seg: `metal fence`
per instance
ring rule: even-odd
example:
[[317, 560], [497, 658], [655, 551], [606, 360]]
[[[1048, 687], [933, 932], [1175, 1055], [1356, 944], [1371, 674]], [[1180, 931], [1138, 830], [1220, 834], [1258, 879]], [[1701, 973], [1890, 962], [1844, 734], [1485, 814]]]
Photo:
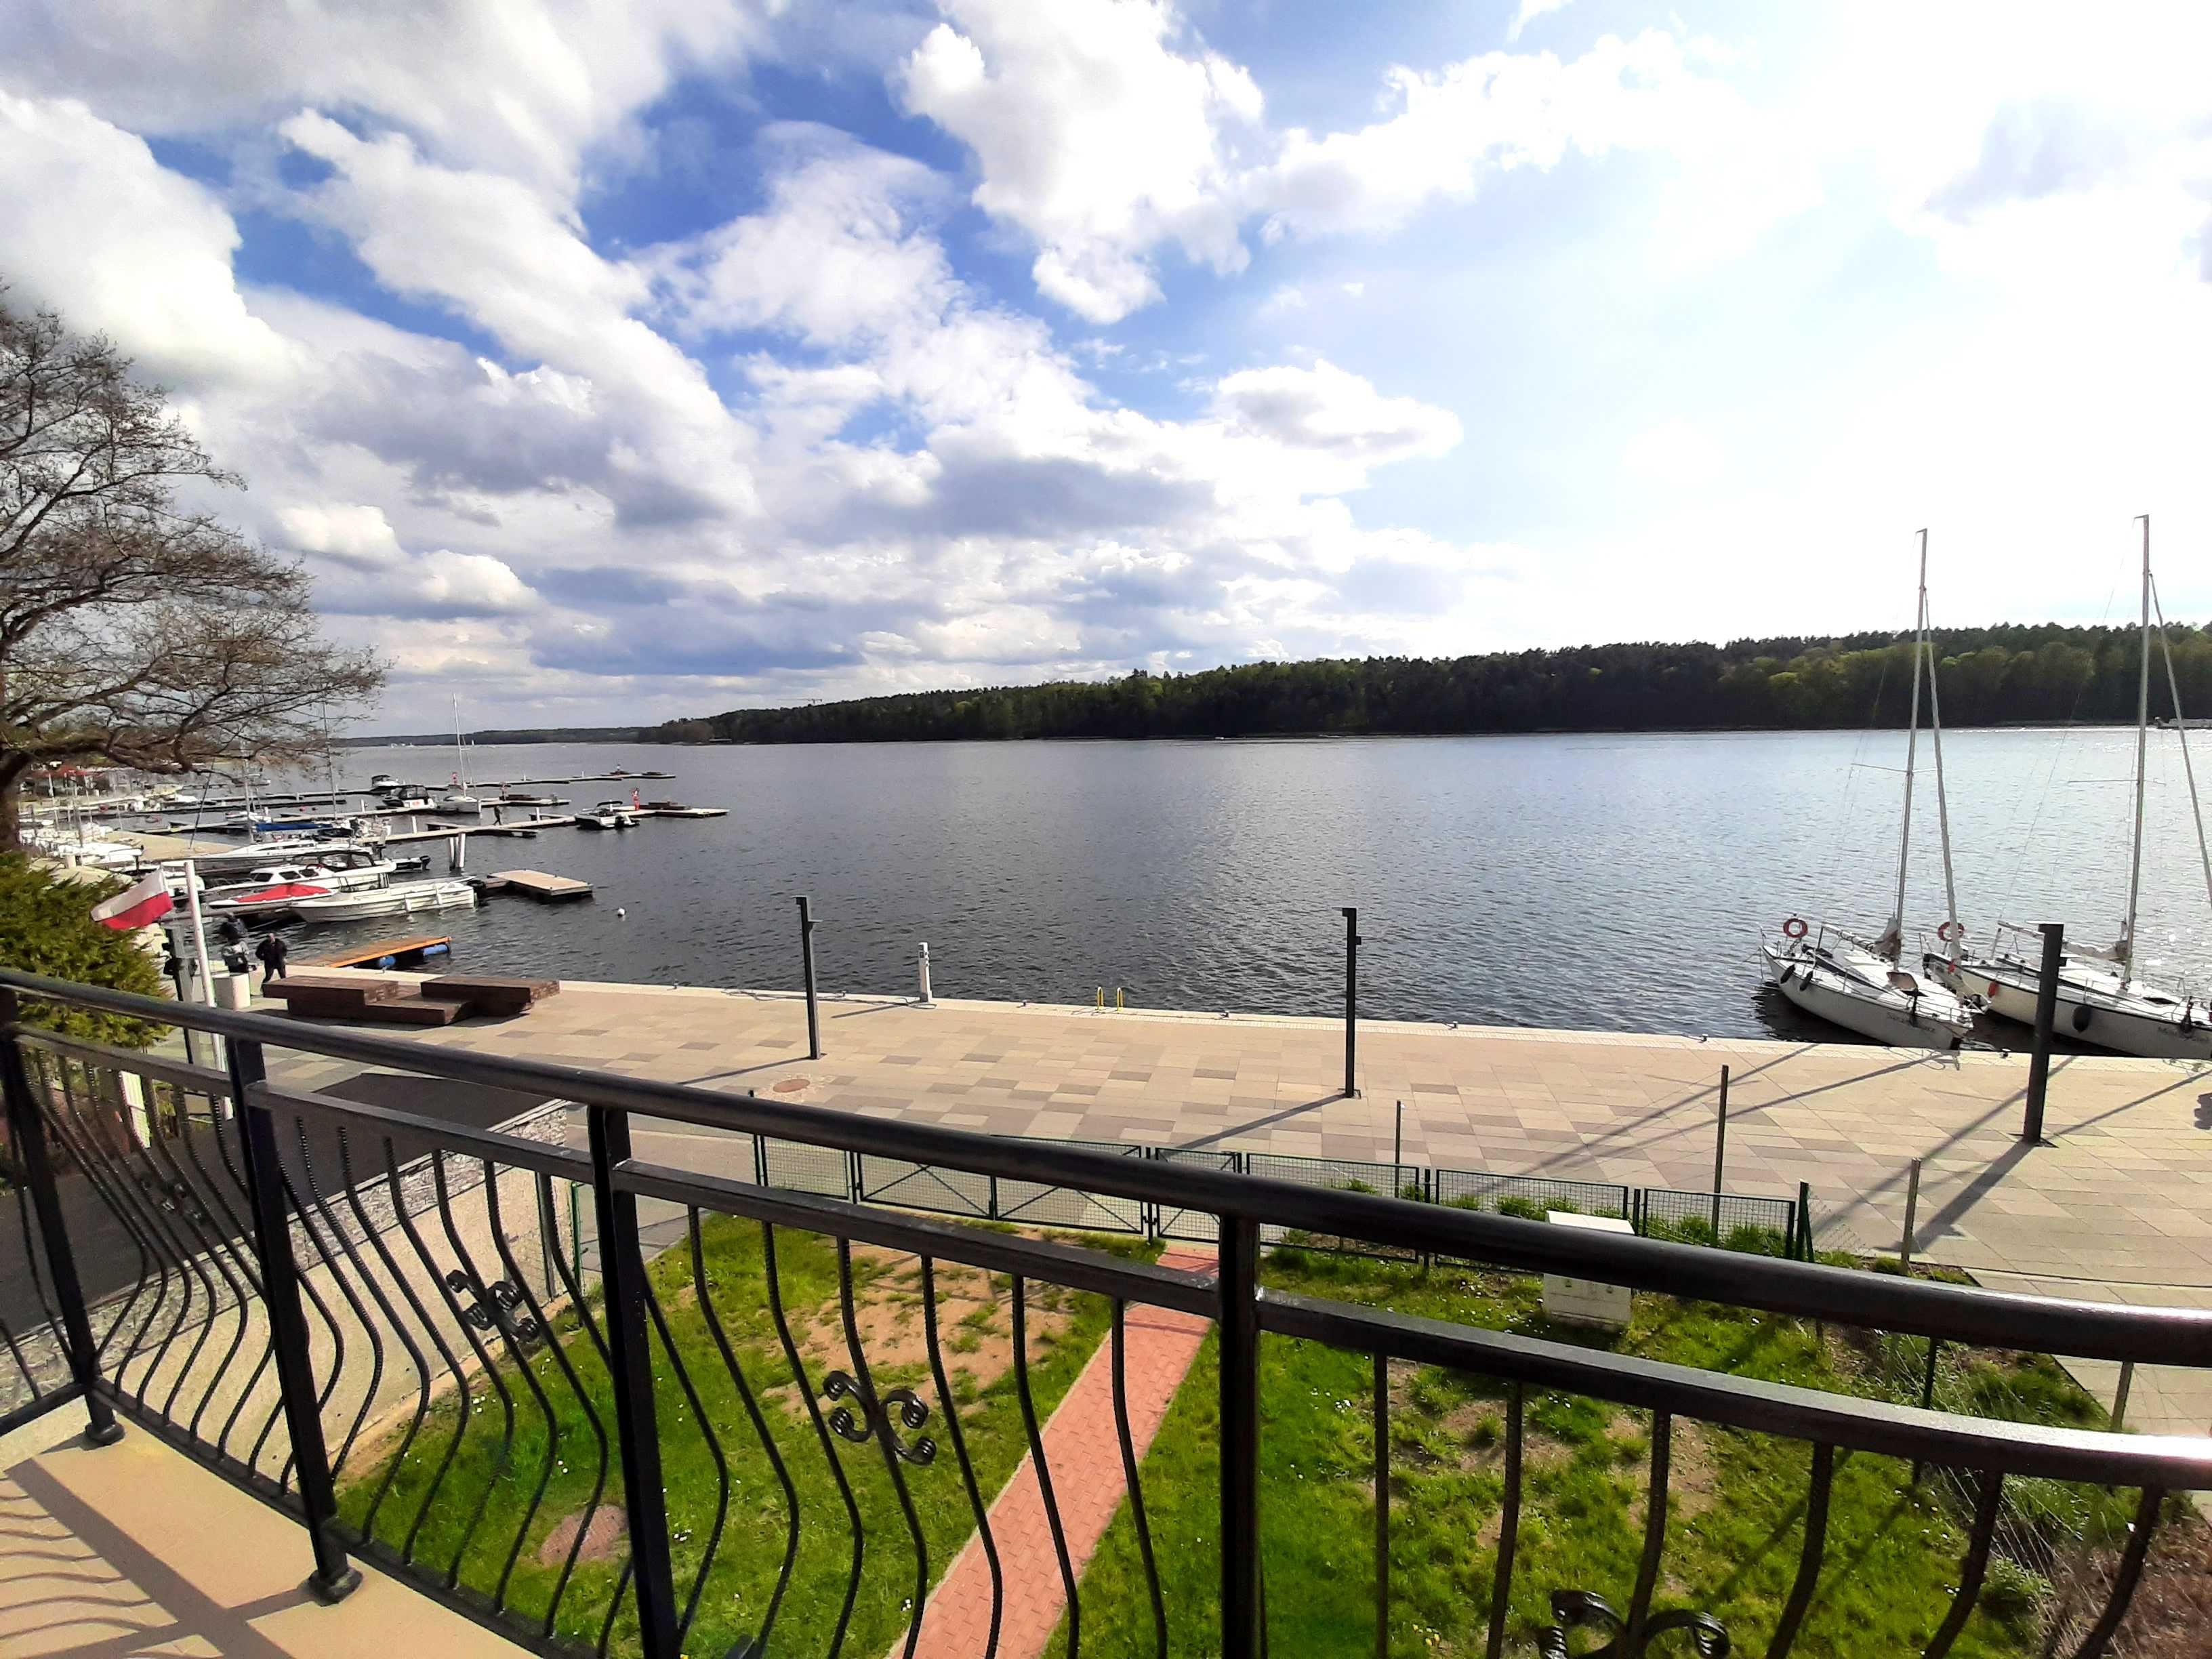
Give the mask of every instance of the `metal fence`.
[[[1307, 1469], [1281, 1470], [1264, 1380], [1261, 1350], [1316, 1344], [1371, 1381], [1329, 1395], [1331, 1410], [1372, 1419], [1372, 1550], [1347, 1538], [1343, 1573], [1370, 1583], [1377, 1652], [1407, 1632], [1393, 1583], [1394, 1376], [1409, 1366], [1480, 1381], [1498, 1403], [1494, 1472], [1451, 1488], [1497, 1504], [1463, 1529], [1489, 1596], [1466, 1645], [1500, 1655], [1532, 1574], [1551, 1615], [1537, 1650], [1642, 1653], [1670, 1631], [1709, 1656], [1729, 1651], [1729, 1633], [1675, 1588], [1673, 1448], [1697, 1425], [1802, 1447], [1802, 1547], [1764, 1651], [1789, 1654], [1823, 1584], [1859, 1559], [1829, 1539], [1831, 1502], [1847, 1454], [1960, 1473], [1964, 1542], [1929, 1527], [1893, 1547], [1942, 1552], [1925, 1654], [1948, 1653], [1982, 1601], [2008, 1493], [2086, 1482], [2128, 1522], [2075, 1587], [2065, 1632], [2076, 1656], [2105, 1654], [2130, 1608], [2170, 1493], [2212, 1490], [2212, 1439], [2136, 1438], [2083, 1426], [2019, 1424], [1660, 1363], [1644, 1357], [1261, 1287], [1262, 1236], [1269, 1230], [1620, 1285], [1905, 1340], [2212, 1368], [2212, 1313], [2038, 1299], [1574, 1228], [1382, 1193], [1352, 1164], [1261, 1165], [1222, 1152], [1152, 1155], [992, 1137], [138, 999], [0, 971], [0, 1066], [19, 1181], [4, 1361], [25, 1395], [0, 1427], [78, 1402], [97, 1443], [132, 1425], [264, 1495], [301, 1519], [318, 1595], [347, 1595], [357, 1555], [540, 1653], [915, 1653], [947, 1565], [972, 1538], [989, 1571], [990, 1651], [1014, 1592], [1001, 1492], [1023, 1468], [1048, 1525], [1072, 1659], [1103, 1593], [1149, 1607], [1147, 1651], [1261, 1654], [1270, 1611], [1260, 1507], [1308, 1501]], [[268, 1046], [581, 1103], [589, 1152], [270, 1085]], [[1124, 1508], [1139, 1545], [1115, 1591], [1078, 1574], [1062, 1522], [1066, 1484], [1114, 1477], [1060, 1468], [1041, 1425], [1079, 1383], [1065, 1358], [1079, 1328], [1096, 1336]], [[1123, 1368], [1129, 1333], [1177, 1318], [1212, 1330], [1201, 1466], [1160, 1468], [1139, 1455]], [[1635, 1505], [1570, 1508], [1528, 1473], [1527, 1438], [1574, 1399], [1636, 1413], [1650, 1428]], [[228, 1040], [221, 1073], [23, 1030], [15, 993], [197, 1027]], [[1075, 1194], [1165, 1237], [1206, 1236], [1218, 1253], [1210, 1274], [1164, 1268], [1128, 1242], [1095, 1250], [1005, 1224], [1029, 1206], [1072, 1215]], [[1640, 1547], [1577, 1555], [1618, 1583], [1547, 1583], [1542, 1539], [1611, 1524], [1641, 1529]], [[1199, 1483], [1203, 1524], [1165, 1575], [1146, 1508], [1168, 1475]], [[637, 1122], [685, 1124], [705, 1171], [655, 1165], [631, 1145]], [[983, 1392], [957, 1361], [994, 1343], [1000, 1381]], [[587, 1212], [603, 1279], [585, 1272], [579, 1211]], [[1203, 1619], [1163, 1589], [1205, 1583]]]

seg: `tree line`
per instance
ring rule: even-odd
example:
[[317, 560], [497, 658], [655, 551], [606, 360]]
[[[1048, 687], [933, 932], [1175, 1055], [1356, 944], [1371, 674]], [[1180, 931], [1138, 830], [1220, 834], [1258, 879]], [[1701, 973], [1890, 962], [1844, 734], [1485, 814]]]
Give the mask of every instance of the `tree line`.
[[[740, 709], [651, 727], [639, 735], [660, 741], [814, 742], [1666, 730], [1851, 728], [1905, 724], [1912, 682], [1910, 641], [1865, 633], [1830, 639], [1782, 637], [1711, 644], [1628, 643], [1436, 659], [1391, 658], [1257, 663], [1179, 675], [1138, 672], [1112, 680], [911, 693], [786, 708]], [[2009, 625], [1935, 631], [1938, 694], [1948, 726], [2133, 721], [2141, 653], [2135, 628]], [[2167, 629], [2183, 705], [2193, 718], [2212, 714], [2212, 630], [2182, 625]], [[2153, 657], [2153, 714], [2171, 713], [2163, 656]]]

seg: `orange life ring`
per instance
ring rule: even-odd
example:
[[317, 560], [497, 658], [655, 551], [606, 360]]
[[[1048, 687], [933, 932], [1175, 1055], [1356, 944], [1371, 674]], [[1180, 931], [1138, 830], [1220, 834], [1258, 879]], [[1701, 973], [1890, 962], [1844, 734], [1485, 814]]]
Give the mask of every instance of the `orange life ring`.
[[1963, 924], [1954, 920], [1947, 920], [1936, 929], [1937, 938], [1947, 943], [1954, 942], [1963, 937], [1964, 932]]
[[1794, 940], [1803, 939], [1808, 932], [1808, 926], [1803, 919], [1792, 915], [1782, 925], [1782, 931], [1785, 937]]

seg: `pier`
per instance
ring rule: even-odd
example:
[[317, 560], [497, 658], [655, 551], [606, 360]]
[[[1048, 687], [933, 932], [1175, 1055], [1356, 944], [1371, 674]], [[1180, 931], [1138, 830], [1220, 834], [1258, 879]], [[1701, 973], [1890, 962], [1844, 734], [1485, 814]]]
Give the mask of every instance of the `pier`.
[[590, 896], [594, 890], [590, 883], [526, 868], [495, 872], [488, 878], [484, 890], [487, 894], [512, 893], [545, 902], [571, 902]]

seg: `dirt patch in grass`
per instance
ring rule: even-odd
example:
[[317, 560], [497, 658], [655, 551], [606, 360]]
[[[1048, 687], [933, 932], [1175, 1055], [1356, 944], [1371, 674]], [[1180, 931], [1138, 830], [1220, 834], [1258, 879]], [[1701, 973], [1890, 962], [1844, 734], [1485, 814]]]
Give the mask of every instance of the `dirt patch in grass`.
[[[611, 1563], [618, 1559], [627, 1542], [624, 1510], [617, 1504], [602, 1504], [590, 1512], [589, 1528], [583, 1530], [583, 1543], [576, 1556], [579, 1563]], [[585, 1511], [578, 1510], [561, 1519], [548, 1534], [536, 1553], [541, 1565], [551, 1567], [562, 1565], [576, 1540], [580, 1528], [585, 1528]]]
[[[991, 1385], [1012, 1366], [1011, 1285], [1006, 1278], [956, 1264], [939, 1261], [934, 1274], [939, 1344], [955, 1394], [969, 1399]], [[872, 1249], [854, 1251], [854, 1322], [871, 1370], [886, 1376], [925, 1374], [929, 1364], [926, 1311], [919, 1261], [910, 1255]], [[808, 1315], [793, 1311], [793, 1331], [811, 1374], [852, 1370], [853, 1362], [840, 1304], [835, 1297]], [[1033, 1364], [1064, 1337], [1071, 1323], [1067, 1293], [1058, 1286], [1031, 1283], [1027, 1291], [1027, 1357]], [[795, 1409], [795, 1391], [788, 1382], [765, 1392]]]

